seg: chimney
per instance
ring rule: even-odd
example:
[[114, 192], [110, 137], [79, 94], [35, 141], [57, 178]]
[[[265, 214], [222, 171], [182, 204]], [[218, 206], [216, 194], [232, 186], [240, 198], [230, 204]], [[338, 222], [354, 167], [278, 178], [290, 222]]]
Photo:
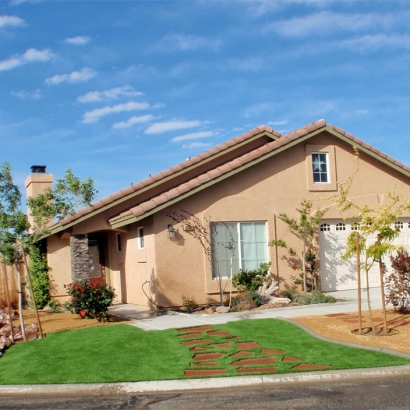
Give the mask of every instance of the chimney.
[[[25, 181], [26, 193], [27, 198], [30, 197], [34, 197], [43, 192], [48, 188], [52, 188], [53, 178], [53, 174], [46, 174], [46, 165], [32, 165], [31, 168], [31, 173]], [[28, 211], [28, 218], [31, 225], [32, 225], [32, 219]]]

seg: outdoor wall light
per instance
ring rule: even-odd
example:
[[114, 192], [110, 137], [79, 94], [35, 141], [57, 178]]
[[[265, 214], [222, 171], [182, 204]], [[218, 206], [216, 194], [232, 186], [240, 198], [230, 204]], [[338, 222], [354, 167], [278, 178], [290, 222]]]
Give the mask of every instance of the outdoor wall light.
[[168, 238], [172, 239], [175, 238], [176, 232], [171, 224], [169, 224], [168, 227], [168, 233], [167, 231]]

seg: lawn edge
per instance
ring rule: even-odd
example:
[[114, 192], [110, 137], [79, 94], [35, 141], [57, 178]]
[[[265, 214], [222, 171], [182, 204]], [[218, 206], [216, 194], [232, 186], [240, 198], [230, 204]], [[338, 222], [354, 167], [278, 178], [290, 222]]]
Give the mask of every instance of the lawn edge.
[[301, 323], [291, 319], [277, 317], [276, 319], [295, 325], [312, 336], [321, 340], [324, 341], [349, 347], [358, 348], [388, 354], [408, 359], [410, 360], [410, 354], [403, 352], [395, 350], [389, 349], [373, 346], [365, 345], [357, 343], [347, 342], [336, 339], [329, 338], [321, 335], [317, 333], [313, 330], [307, 326]]

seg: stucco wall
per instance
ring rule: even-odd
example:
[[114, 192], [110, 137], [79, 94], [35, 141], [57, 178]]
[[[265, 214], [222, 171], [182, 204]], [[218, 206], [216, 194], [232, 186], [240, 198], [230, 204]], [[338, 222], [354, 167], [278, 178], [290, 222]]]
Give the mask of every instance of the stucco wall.
[[[290, 217], [299, 218], [296, 209], [305, 198], [315, 201], [314, 209], [330, 206], [329, 210], [323, 219], [342, 218], [339, 212], [326, 197], [336, 191], [331, 189], [327, 192], [308, 191], [308, 174], [305, 144], [300, 144], [290, 149], [227, 179], [169, 208], [178, 213], [182, 210], [187, 210], [203, 221], [266, 221], [268, 229], [268, 241], [274, 239], [283, 239], [300, 252], [302, 243], [289, 233], [287, 225], [276, 217], [281, 213], [287, 213]], [[177, 232], [176, 239], [172, 241], [167, 238], [166, 227], [172, 221], [162, 212], [155, 215], [155, 230], [159, 233], [156, 237], [158, 288], [160, 304], [178, 305], [182, 303], [182, 295], [195, 297], [197, 303], [206, 303], [218, 299], [218, 284], [212, 279], [209, 263], [198, 241], [182, 229], [181, 224], [173, 224]], [[410, 199], [409, 186], [404, 176], [362, 153], [358, 175], [355, 178], [350, 191], [351, 197], [360, 197], [361, 203], [376, 204], [386, 199], [387, 192], [395, 190]], [[330, 136], [322, 134], [309, 140], [308, 144], [333, 145], [335, 150], [336, 170], [337, 182], [344, 182], [356, 167], [356, 160], [351, 146]], [[292, 282], [290, 277], [296, 273], [283, 258], [287, 253], [269, 246], [269, 256], [272, 263], [272, 272], [282, 280], [281, 285]]]
[[68, 297], [64, 284], [72, 283], [71, 276], [70, 251], [70, 239], [62, 239], [55, 235], [47, 238], [47, 260], [48, 264], [51, 269], [50, 276], [52, 283], [51, 296], [62, 302], [69, 298]]

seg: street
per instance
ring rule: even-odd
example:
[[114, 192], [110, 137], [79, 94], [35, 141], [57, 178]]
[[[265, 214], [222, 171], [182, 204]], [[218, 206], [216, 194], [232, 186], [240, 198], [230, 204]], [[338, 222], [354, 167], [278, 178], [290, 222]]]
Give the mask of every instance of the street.
[[180, 409], [277, 409], [282, 410], [313, 409], [317, 410], [328, 409], [352, 409], [357, 410], [372, 409], [409, 409], [408, 392], [410, 388], [410, 378], [390, 378], [366, 382], [358, 381], [353, 381], [341, 383], [301, 384], [286, 385], [285, 387], [274, 385], [264, 385], [245, 388], [180, 392], [153, 393], [136, 395], [108, 396], [58, 397], [0, 397], [0, 410], [29, 409], [59, 410], [66, 409], [74, 409], [78, 410], [89, 409], [113, 410], [144, 409]]

